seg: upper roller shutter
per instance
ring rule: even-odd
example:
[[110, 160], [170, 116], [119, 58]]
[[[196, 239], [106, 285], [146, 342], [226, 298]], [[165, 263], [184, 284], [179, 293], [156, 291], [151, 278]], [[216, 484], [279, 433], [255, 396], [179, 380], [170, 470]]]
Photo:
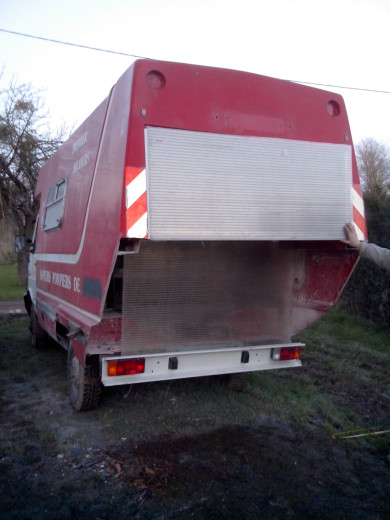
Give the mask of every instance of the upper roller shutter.
[[343, 228], [345, 223], [352, 220], [351, 188], [352, 184], [352, 169], [351, 146], [334, 144], [296, 141], [280, 139], [204, 133], [163, 128], [147, 127], [146, 132], [146, 162], [148, 205], [148, 237], [155, 240], [336, 240], [344, 239]]

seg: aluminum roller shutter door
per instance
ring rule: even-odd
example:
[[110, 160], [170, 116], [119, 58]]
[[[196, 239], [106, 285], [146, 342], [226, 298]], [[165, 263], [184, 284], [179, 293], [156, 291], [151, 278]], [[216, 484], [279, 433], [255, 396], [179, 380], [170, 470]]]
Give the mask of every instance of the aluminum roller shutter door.
[[343, 228], [345, 223], [352, 220], [352, 167], [351, 146], [267, 138], [216, 134], [152, 127], [148, 127], [145, 131], [148, 202], [148, 237], [155, 240], [338, 240], [344, 238]]

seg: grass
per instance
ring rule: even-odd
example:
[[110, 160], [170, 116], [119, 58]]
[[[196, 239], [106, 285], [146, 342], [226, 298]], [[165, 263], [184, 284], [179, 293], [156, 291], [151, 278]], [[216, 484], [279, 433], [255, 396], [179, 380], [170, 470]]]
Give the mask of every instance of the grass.
[[[334, 426], [372, 426], [376, 423], [386, 419], [385, 411], [390, 403], [390, 331], [383, 330], [373, 324], [343, 312], [333, 310], [297, 337], [307, 344], [307, 349], [303, 356], [304, 368], [298, 379], [303, 390], [310, 388], [310, 401], [322, 401], [330, 404], [331, 415], [322, 406], [319, 410], [323, 419]], [[362, 420], [364, 424], [358, 425], [357, 420]]]
[[[170, 431], [191, 434], [209, 431], [226, 426], [250, 424], [260, 416], [267, 416], [289, 421], [303, 428], [319, 428], [328, 434], [363, 428], [389, 429], [390, 403], [390, 331], [384, 331], [369, 323], [344, 313], [333, 311], [296, 337], [307, 344], [303, 354], [303, 367], [299, 369], [257, 372], [250, 374], [248, 389], [242, 393], [231, 392], [219, 378], [207, 378], [140, 385], [135, 385], [127, 399], [121, 399], [115, 390], [105, 401], [99, 412], [101, 419], [114, 428], [122, 429], [120, 434], [126, 436], [148, 431], [152, 421], [156, 432]], [[117, 423], [114, 418], [117, 414], [124, 419], [122, 423]]]
[[372, 324], [339, 311], [331, 311], [326, 316], [294, 338], [307, 344], [302, 356], [303, 367], [297, 370], [285, 371], [260, 372], [251, 374], [251, 393], [262, 402], [265, 413], [272, 415], [276, 414], [303, 425], [321, 426], [331, 432], [373, 427], [385, 429], [390, 428], [389, 418], [390, 406], [390, 331], [384, 331]]
[[36, 349], [32, 347], [30, 342], [29, 319], [22, 317], [16, 317], [0, 320], [0, 374], [8, 378], [7, 371], [11, 369], [13, 378], [17, 380], [26, 381], [30, 381], [32, 385], [40, 386], [42, 382], [47, 386], [56, 391], [62, 392], [66, 400], [67, 395], [66, 372], [66, 353], [61, 347], [50, 341], [45, 347]]
[[10, 265], [0, 265], [0, 301], [11, 300], [18, 300], [22, 299], [25, 292], [25, 285], [21, 286], [18, 282], [17, 269], [17, 264], [12, 264]]
[[[273, 370], [250, 374], [247, 391], [240, 393], [232, 392], [221, 378], [201, 378], [134, 385], [126, 397], [129, 387], [107, 389], [101, 407], [88, 413], [106, 426], [107, 435], [138, 438], [151, 434], [172, 433], [187, 435], [209, 432], [226, 426], [251, 424], [260, 416], [289, 421], [301, 428], [320, 429], [329, 435], [333, 433], [373, 427], [384, 430], [390, 429], [390, 331], [385, 331], [365, 321], [338, 311], [333, 311], [294, 338], [307, 344], [302, 356], [303, 367], [299, 369]], [[66, 375], [66, 353], [59, 347], [37, 350], [30, 349], [28, 337], [28, 320], [0, 323], [0, 344], [3, 339], [9, 348], [3, 353], [0, 365], [11, 363], [17, 375], [28, 377], [40, 372], [46, 385], [61, 393], [67, 402]], [[388, 435], [381, 435], [385, 450], [389, 450]]]

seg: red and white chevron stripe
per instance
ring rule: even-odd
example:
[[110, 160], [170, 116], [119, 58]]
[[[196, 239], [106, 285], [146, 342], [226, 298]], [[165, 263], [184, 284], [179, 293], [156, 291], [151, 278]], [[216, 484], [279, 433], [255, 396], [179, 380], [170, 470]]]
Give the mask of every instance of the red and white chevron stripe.
[[[148, 238], [147, 227], [147, 202], [146, 179], [146, 172], [144, 168], [125, 167], [126, 199], [126, 236], [129, 238]], [[367, 231], [362, 193], [360, 184], [354, 184], [352, 188], [353, 220], [359, 239], [363, 240], [367, 239]]]
[[147, 238], [147, 203], [146, 180], [146, 174], [145, 169], [129, 167], [125, 167], [125, 182], [126, 186], [125, 190], [126, 204], [126, 236], [129, 238]]
[[362, 192], [360, 184], [354, 184], [352, 188], [353, 217], [353, 221], [358, 235], [359, 240], [367, 240], [367, 230], [365, 216], [363, 199]]

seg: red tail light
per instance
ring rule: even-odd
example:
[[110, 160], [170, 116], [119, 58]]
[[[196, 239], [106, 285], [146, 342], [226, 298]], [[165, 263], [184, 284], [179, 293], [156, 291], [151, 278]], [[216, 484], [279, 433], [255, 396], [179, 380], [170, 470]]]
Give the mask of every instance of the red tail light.
[[300, 359], [301, 352], [302, 348], [300, 347], [283, 347], [279, 348], [276, 348], [272, 349], [271, 356], [273, 360], [280, 361], [285, 361], [289, 360]]
[[145, 358], [136, 358], [134, 359], [129, 359], [109, 360], [107, 364], [107, 375], [110, 376], [137, 375], [136, 374], [144, 373], [145, 369]]

